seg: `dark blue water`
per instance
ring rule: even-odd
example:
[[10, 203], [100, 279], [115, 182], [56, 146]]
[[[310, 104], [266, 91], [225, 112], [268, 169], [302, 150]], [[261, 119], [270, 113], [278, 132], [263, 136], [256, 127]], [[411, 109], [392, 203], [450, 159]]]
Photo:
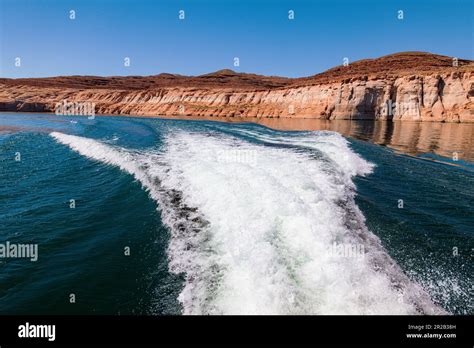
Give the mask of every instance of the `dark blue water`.
[[[472, 314], [472, 252], [474, 236], [474, 172], [470, 161], [455, 165], [436, 155], [412, 156], [396, 153], [385, 147], [353, 139], [345, 146], [343, 137], [331, 132], [298, 132], [278, 131], [252, 124], [229, 124], [212, 122], [114, 117], [83, 118], [48, 115], [3, 113], [0, 118], [0, 242], [38, 244], [39, 257], [36, 263], [26, 259], [0, 258], [0, 314], [144, 314], [215, 313], [357, 313], [364, 314], [445, 311], [457, 314]], [[363, 244], [370, 257], [367, 261], [321, 258], [321, 250], [331, 248], [332, 240]], [[420, 289], [428, 297], [423, 299], [412, 289]], [[381, 249], [372, 240], [373, 236], [380, 238]], [[75, 295], [75, 303], [70, 302], [71, 293]]]

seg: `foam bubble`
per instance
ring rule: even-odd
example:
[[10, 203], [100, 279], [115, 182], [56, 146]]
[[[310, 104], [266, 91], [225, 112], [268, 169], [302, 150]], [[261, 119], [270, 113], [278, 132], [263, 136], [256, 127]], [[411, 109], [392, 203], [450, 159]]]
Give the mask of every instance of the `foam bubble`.
[[[185, 274], [185, 286], [179, 297], [185, 314], [391, 314], [444, 313], [430, 299], [421, 287], [409, 280], [381, 246], [378, 238], [367, 230], [361, 213], [354, 202], [355, 188], [351, 177], [369, 173], [373, 167], [350, 149], [345, 139], [335, 133], [326, 133], [287, 138], [259, 136], [268, 143], [286, 143], [296, 148], [287, 148], [257, 145], [228, 136], [177, 131], [168, 137], [163, 152], [135, 153], [90, 139], [58, 133], [51, 134], [55, 139], [87, 157], [117, 166], [135, 176], [158, 202], [164, 222], [169, 228], [171, 237], [168, 249], [170, 271]], [[335, 255], [331, 250], [338, 244], [362, 246], [363, 255]], [[239, 160], [243, 157], [227, 156], [225, 161], [220, 160], [223, 151], [232, 154], [237, 150], [254, 154], [251, 161]], [[294, 150], [298, 147], [314, 149], [316, 153]]]

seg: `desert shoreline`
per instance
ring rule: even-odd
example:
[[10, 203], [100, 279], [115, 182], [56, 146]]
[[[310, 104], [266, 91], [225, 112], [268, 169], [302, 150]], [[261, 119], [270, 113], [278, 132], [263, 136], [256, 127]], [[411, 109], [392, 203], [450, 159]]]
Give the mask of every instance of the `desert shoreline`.
[[402, 52], [374, 59], [366, 59], [352, 63], [347, 66], [339, 66], [313, 76], [300, 78], [290, 78], [249, 74], [225, 69], [199, 76], [185, 76], [164, 73], [150, 76], [115, 76], [109, 77], [87, 76], [62, 76], [47, 78], [0, 79], [0, 110], [14, 112], [53, 112], [62, 107], [68, 115], [79, 110], [93, 110], [97, 115], [126, 115], [142, 117], [154, 117], [158, 115], [169, 117], [215, 117], [317, 119], [324, 120], [378, 120], [457, 123], [474, 123], [474, 62], [423, 52]]

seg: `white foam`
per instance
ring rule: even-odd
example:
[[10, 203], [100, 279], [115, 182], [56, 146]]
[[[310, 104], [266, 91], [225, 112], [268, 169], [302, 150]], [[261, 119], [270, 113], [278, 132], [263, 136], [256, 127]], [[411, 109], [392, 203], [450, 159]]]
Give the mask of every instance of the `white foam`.
[[[363, 216], [354, 202], [355, 188], [351, 177], [369, 173], [373, 166], [351, 151], [345, 139], [335, 133], [314, 134], [299, 138], [266, 138], [267, 143], [283, 143], [319, 150], [320, 156], [289, 148], [281, 148], [252, 144], [232, 137], [177, 131], [168, 137], [163, 153], [135, 153], [90, 139], [53, 132], [51, 136], [85, 156], [116, 166], [134, 175], [159, 203], [164, 223], [169, 226], [171, 237], [168, 250], [171, 272], [186, 274], [185, 286], [179, 297], [185, 314], [390, 314], [443, 313], [419, 286], [409, 281], [380, 245], [379, 240], [365, 228]], [[330, 253], [334, 244], [363, 245], [364, 256], [339, 257]], [[241, 151], [254, 154], [250, 162], [236, 155], [234, 160], [221, 161], [223, 151], [232, 154]]]

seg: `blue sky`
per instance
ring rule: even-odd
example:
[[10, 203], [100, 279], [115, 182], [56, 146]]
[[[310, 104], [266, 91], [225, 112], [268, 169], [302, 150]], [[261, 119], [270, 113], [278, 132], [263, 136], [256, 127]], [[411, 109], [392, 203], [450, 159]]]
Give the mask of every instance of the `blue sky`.
[[[0, 0], [0, 77], [33, 77], [67, 75], [151, 75], [166, 72], [187, 75], [197, 75], [225, 68], [244, 72], [295, 77], [312, 75], [342, 63], [344, 56], [351, 61], [376, 57], [400, 51], [425, 51], [474, 60], [473, 21], [473, 0], [311, 0], [220, 0], [38, 0]], [[295, 10], [295, 20], [288, 20], [288, 10]], [[69, 10], [76, 10], [76, 20], [69, 19]], [[397, 10], [404, 10], [404, 20], [397, 19]], [[185, 10], [185, 20], [180, 20], [178, 16], [180, 10]], [[15, 67], [15, 57], [21, 57], [21, 67]], [[130, 57], [130, 67], [124, 67], [124, 57]], [[234, 67], [234, 56], [240, 59], [240, 67]]]

